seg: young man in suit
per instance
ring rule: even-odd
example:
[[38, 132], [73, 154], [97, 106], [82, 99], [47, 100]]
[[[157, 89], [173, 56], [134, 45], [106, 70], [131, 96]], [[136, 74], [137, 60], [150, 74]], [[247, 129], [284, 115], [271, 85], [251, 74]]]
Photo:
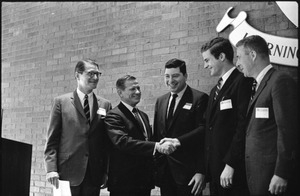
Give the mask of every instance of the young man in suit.
[[98, 64], [91, 60], [83, 60], [78, 62], [75, 68], [75, 78], [77, 82], [77, 89], [73, 92], [59, 96], [54, 99], [53, 107], [51, 112], [47, 135], [47, 139], [44, 153], [45, 159], [45, 164], [47, 173], [46, 178], [48, 182], [57, 187], [60, 185], [58, 179], [62, 180], [66, 180], [70, 182], [72, 196], [99, 196], [100, 190], [100, 185], [105, 184], [107, 169], [107, 153], [105, 149], [105, 128], [104, 119], [106, 112], [111, 109], [111, 103], [105, 99], [95, 95], [93, 91], [97, 86], [98, 81], [101, 74]]
[[237, 61], [236, 65], [240, 68], [246, 77], [254, 78], [256, 84], [252, 98], [248, 107], [247, 117], [248, 123], [246, 130], [246, 143], [245, 156], [247, 180], [251, 195], [267, 195], [272, 194], [297, 195], [293, 190], [298, 190], [300, 185], [294, 186], [298, 181], [297, 170], [300, 167], [296, 163], [299, 135], [297, 104], [298, 97], [296, 83], [290, 76], [281, 71], [274, 69], [270, 63], [268, 43], [261, 37], [256, 35], [252, 35], [241, 40], [236, 44], [237, 48]]
[[247, 187], [244, 160], [245, 132], [246, 114], [251, 92], [252, 79], [244, 77], [242, 73], [236, 69], [233, 63], [234, 52], [229, 40], [221, 37], [217, 37], [202, 45], [201, 51], [204, 62], [204, 68], [210, 70], [210, 76], [219, 78], [217, 85], [211, 90], [206, 115], [206, 137], [205, 141], [206, 157], [205, 155], [206, 166], [207, 182], [209, 182], [211, 195], [226, 196], [244, 196], [249, 195]]
[[151, 191], [154, 187], [153, 170], [153, 156], [156, 150], [160, 152], [167, 151], [170, 147], [166, 144], [165, 146], [153, 141], [153, 135], [147, 114], [136, 108], [136, 105], [140, 102], [141, 96], [141, 92], [139, 84], [136, 78], [130, 75], [126, 75], [118, 79], [116, 83], [117, 92], [121, 100], [118, 106], [109, 111], [105, 119], [107, 134], [111, 142], [111, 146], [109, 154], [108, 190], [110, 191], [110, 196], [150, 196]]
[[175, 148], [171, 148], [165, 152], [170, 155], [156, 154], [156, 183], [160, 188], [162, 196], [177, 196], [200, 195], [204, 186], [204, 126], [205, 126], [204, 115], [207, 105], [208, 95], [192, 88], [186, 84], [187, 78], [186, 66], [185, 62], [179, 59], [170, 59], [165, 65], [164, 81], [170, 92], [158, 98], [155, 105], [154, 124], [154, 130], [155, 140], [161, 143], [166, 142], [172, 142]]

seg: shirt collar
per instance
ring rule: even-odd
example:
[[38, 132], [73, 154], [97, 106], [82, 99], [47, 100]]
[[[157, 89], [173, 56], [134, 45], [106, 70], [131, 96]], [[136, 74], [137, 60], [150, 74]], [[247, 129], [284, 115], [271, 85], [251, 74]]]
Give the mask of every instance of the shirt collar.
[[272, 65], [270, 64], [264, 68], [258, 75], [256, 78], [257, 83], [256, 90], [267, 72], [272, 68]]
[[[82, 92], [77, 88], [77, 93], [80, 99], [80, 100], [84, 100], [85, 94]], [[92, 92], [88, 94], [88, 98], [89, 100], [92, 96], [93, 94], [93, 90]]]
[[126, 108], [132, 112], [132, 111], [134, 107], [132, 107], [132, 106], [128, 104], [123, 101], [121, 101], [125, 106]]
[[[177, 100], [179, 100], [183, 95], [187, 87], [187, 84], [186, 84], [183, 90], [182, 90], [178, 93], [176, 94], [178, 95]], [[171, 96], [176, 93], [171, 92]]]
[[236, 68], [234, 67], [233, 67], [227, 71], [221, 78], [222, 78], [221, 87], [223, 86], [223, 83], [224, 85], [226, 81], [234, 70]]

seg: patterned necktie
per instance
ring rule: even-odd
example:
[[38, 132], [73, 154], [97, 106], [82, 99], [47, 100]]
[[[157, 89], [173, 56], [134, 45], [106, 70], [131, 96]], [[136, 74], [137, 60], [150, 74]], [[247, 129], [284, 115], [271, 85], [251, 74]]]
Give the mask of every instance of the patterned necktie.
[[137, 121], [141, 130], [143, 130], [143, 133], [147, 141], [148, 136], [147, 138], [147, 134], [144, 128], [141, 117], [139, 115], [138, 109], [134, 108], [133, 108], [132, 112], [134, 113], [135, 118]]
[[257, 81], [255, 80], [254, 79], [252, 86], [251, 96], [251, 100], [252, 100], [256, 92]]
[[174, 110], [176, 99], [178, 96], [177, 94], [173, 94], [172, 96], [172, 100], [169, 108], [167, 119], [167, 126], [169, 124], [173, 116]]
[[222, 78], [219, 78], [216, 88], [214, 98], [215, 101], [217, 97], [221, 88], [221, 86]]
[[88, 95], [86, 94], [84, 98], [85, 98], [84, 103], [84, 112], [88, 121], [89, 125], [90, 123], [90, 112], [88, 99]]

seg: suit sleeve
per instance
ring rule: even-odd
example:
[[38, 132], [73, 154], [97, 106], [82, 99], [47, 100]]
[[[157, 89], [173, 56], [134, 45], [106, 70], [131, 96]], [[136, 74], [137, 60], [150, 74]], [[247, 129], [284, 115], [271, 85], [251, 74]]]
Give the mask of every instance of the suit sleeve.
[[60, 139], [62, 127], [61, 106], [60, 100], [56, 98], [53, 105], [50, 116], [50, 119], [47, 132], [47, 138], [44, 153], [45, 164], [46, 170], [47, 173], [53, 171], [54, 171], [58, 172], [57, 163], [58, 150]]
[[195, 108], [194, 123], [196, 128], [193, 130], [177, 138], [181, 142], [181, 146], [192, 145], [196, 155], [196, 164], [195, 173], [200, 173], [204, 174], [205, 167], [204, 156], [205, 150], [204, 146], [205, 132], [205, 118], [204, 118], [208, 102], [208, 96], [207, 94], [203, 94], [199, 99]]
[[298, 116], [297, 109], [297, 103], [298, 97], [296, 84], [293, 79], [286, 75], [283, 75], [277, 79], [272, 90], [272, 102], [277, 128], [277, 157], [275, 169], [275, 175], [279, 176], [285, 179], [289, 179], [295, 171], [295, 167], [300, 167], [295, 165], [296, 153], [298, 145], [298, 140], [299, 136], [298, 133], [299, 129], [297, 120]]
[[249, 78], [243, 78], [245, 77], [241, 78], [238, 85], [235, 90], [236, 95], [235, 99], [235, 105], [232, 107], [235, 107], [235, 113], [234, 120], [237, 124], [231, 128], [235, 129], [234, 132], [233, 138], [231, 142], [230, 146], [223, 160], [224, 162], [234, 168], [235, 168], [240, 164], [244, 164], [240, 162], [244, 159], [245, 141], [245, 136], [246, 116], [248, 106], [250, 99], [252, 82], [253, 80]]
[[121, 116], [115, 113], [111, 112], [109, 112], [106, 117], [105, 119], [105, 123], [107, 132], [107, 134], [113, 145], [115, 147], [121, 151], [125, 152], [129, 154], [143, 156], [153, 156], [154, 146], [155, 148], [155, 142], [149, 141], [140, 140], [133, 137], [127, 132], [130, 131], [126, 128], [125, 123]]

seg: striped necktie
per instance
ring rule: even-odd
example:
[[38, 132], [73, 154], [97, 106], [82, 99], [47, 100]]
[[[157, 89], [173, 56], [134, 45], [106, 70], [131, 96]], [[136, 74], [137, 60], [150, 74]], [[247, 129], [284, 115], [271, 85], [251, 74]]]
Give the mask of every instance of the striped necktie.
[[257, 81], [255, 80], [254, 80], [252, 85], [251, 96], [251, 100], [252, 100], [256, 92]]
[[140, 116], [137, 108], [133, 108], [132, 112], [133, 112], [136, 119], [138, 123], [140, 128], [143, 132], [143, 136], [144, 135], [146, 140], [149, 140], [146, 138], [148, 138], [146, 130], [145, 131], [144, 126], [142, 120]]
[[85, 98], [84, 103], [84, 112], [88, 121], [89, 125], [90, 123], [90, 112], [88, 99], [88, 95], [86, 94], [84, 98]]
[[215, 101], [217, 97], [221, 88], [221, 86], [222, 78], [219, 78], [216, 88], [214, 98]]

